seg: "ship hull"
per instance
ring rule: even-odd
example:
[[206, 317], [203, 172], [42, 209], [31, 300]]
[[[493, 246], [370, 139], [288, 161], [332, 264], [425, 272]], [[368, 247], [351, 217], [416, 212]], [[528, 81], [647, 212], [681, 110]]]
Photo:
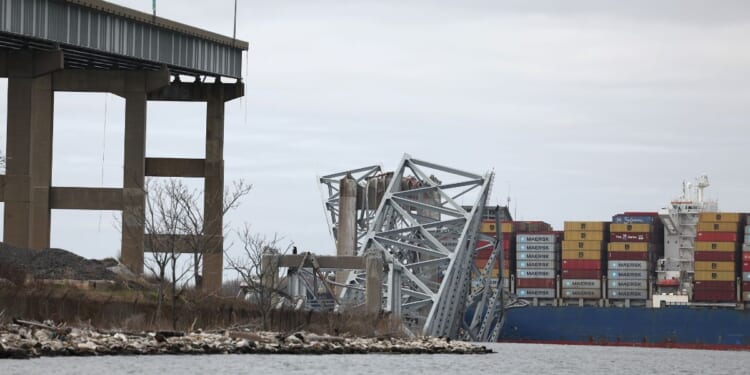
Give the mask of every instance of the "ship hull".
[[554, 307], [531, 306], [506, 310], [505, 323], [501, 332], [500, 341], [507, 342], [633, 346], [711, 349], [750, 350], [750, 311], [724, 308], [707, 308], [673, 307], [656, 309], [635, 307], [627, 308], [575, 307]]

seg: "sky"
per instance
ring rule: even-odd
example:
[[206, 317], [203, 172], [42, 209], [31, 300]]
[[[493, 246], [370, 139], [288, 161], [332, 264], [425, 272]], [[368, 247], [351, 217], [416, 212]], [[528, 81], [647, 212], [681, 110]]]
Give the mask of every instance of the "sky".
[[[280, 235], [303, 250], [327, 254], [336, 252], [324, 216], [317, 176], [372, 164], [393, 170], [404, 154], [476, 173], [495, 172], [491, 204], [507, 202], [517, 220], [545, 220], [561, 230], [564, 220], [607, 220], [620, 211], [655, 211], [679, 195], [682, 182], [706, 173], [712, 181], [706, 196], [718, 199], [721, 210], [750, 212], [748, 157], [750, 105], [750, 3], [746, 1], [506, 1], [252, 1], [238, 1], [237, 37], [250, 43], [243, 74], [247, 96], [226, 104], [225, 163], [227, 182], [244, 178], [254, 189], [226, 219], [234, 228], [248, 222], [258, 234]], [[53, 186], [119, 187], [122, 183], [124, 102], [114, 95], [56, 93]], [[180, 103], [148, 103], [147, 157], [204, 157], [205, 105]], [[118, 212], [53, 211], [52, 245], [89, 257], [101, 258], [118, 254], [120, 234], [112, 223]], [[156, 2], [159, 16], [231, 36], [234, 1], [160, 0]], [[112, 2], [150, 13], [151, 0], [119, 0]], [[6, 81], [0, 82], [0, 113], [7, 113]], [[192, 186], [201, 187], [200, 180], [190, 179]]]

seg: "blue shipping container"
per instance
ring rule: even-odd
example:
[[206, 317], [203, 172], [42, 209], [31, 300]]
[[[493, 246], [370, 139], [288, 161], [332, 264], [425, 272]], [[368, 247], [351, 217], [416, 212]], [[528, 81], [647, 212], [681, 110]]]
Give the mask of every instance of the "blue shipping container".
[[649, 216], [632, 216], [620, 215], [616, 215], [612, 217], [612, 223], [631, 224], [653, 224], [655, 220], [655, 217]]

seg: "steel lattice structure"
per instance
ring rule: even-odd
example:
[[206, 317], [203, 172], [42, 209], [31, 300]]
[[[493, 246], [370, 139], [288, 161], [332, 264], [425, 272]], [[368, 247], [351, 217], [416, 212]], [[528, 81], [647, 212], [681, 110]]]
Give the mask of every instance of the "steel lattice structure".
[[[373, 251], [382, 252], [386, 266], [383, 285], [384, 291], [383, 309], [402, 318], [406, 328], [413, 334], [464, 338], [486, 342], [497, 336], [502, 309], [502, 288], [491, 287], [489, 275], [493, 267], [497, 267], [502, 258], [500, 250], [492, 237], [482, 238], [495, 249], [485, 269], [477, 270], [473, 263], [483, 213], [491, 188], [493, 173], [479, 175], [412, 158], [406, 154], [394, 172], [375, 212], [362, 214], [358, 217], [358, 228], [367, 230], [358, 242], [357, 255]], [[345, 289], [340, 298], [343, 304], [362, 304], [362, 276], [352, 272], [348, 283], [357, 288]], [[328, 210], [332, 216], [332, 230], [335, 235], [336, 214], [334, 190], [329, 190]], [[330, 187], [337, 177], [344, 176], [347, 172], [322, 177], [321, 183]], [[381, 171], [368, 167], [352, 171], [367, 172], [370, 176]], [[457, 203], [459, 199], [472, 204], [468, 206]], [[472, 276], [476, 287], [472, 294]]]

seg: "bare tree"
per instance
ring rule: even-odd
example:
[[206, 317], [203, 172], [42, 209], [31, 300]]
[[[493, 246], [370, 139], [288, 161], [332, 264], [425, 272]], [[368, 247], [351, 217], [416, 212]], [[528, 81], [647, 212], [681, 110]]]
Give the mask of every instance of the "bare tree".
[[289, 243], [284, 249], [280, 248], [281, 239], [276, 234], [271, 238], [251, 232], [249, 224], [245, 224], [243, 228], [237, 232], [242, 246], [241, 256], [231, 257], [228, 253], [226, 258], [228, 263], [227, 269], [237, 271], [247, 290], [246, 298], [258, 308], [263, 329], [269, 329], [269, 319], [274, 306], [285, 293], [281, 289], [281, 281], [279, 275], [279, 257], [267, 257], [264, 264], [264, 256], [286, 254], [291, 247]]

